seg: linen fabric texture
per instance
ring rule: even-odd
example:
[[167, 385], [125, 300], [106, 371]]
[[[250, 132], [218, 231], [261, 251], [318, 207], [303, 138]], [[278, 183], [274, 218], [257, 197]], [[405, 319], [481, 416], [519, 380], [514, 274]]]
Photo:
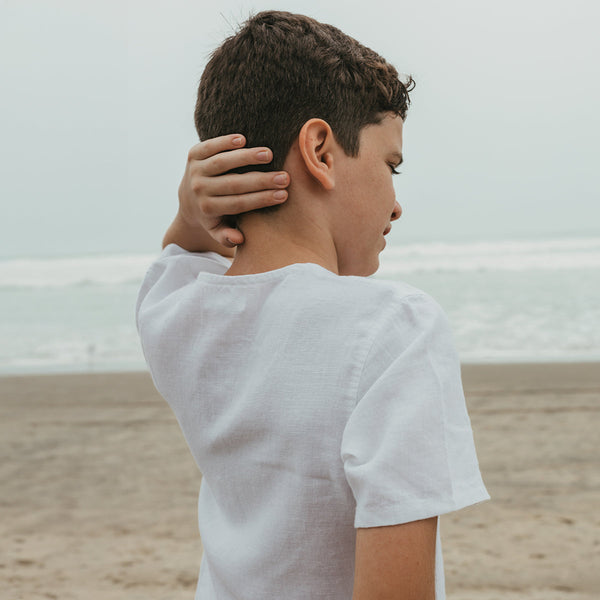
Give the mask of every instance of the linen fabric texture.
[[[255, 275], [224, 276], [230, 261], [214, 253], [192, 254], [170, 244], [150, 268], [141, 287], [136, 308], [137, 322], [143, 350], [157, 389], [172, 408], [202, 476], [198, 505], [199, 529], [204, 550], [195, 600], [261, 599], [267, 598], [349, 600], [352, 596], [356, 528], [393, 525], [441, 515], [489, 498], [480, 474], [461, 382], [460, 367], [447, 320], [439, 305], [425, 293], [404, 283], [337, 275], [315, 264], [302, 263]], [[436, 599], [445, 598], [439, 526], [436, 553]]]

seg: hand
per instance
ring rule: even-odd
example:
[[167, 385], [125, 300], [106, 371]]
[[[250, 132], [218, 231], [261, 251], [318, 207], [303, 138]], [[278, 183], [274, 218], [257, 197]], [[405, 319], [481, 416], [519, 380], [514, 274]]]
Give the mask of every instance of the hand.
[[247, 141], [241, 134], [232, 134], [203, 141], [193, 146], [189, 152], [185, 172], [179, 187], [180, 216], [192, 227], [203, 227], [216, 241], [225, 246], [231, 248], [244, 242], [243, 234], [233, 226], [227, 216], [282, 203], [288, 198], [286, 188], [290, 180], [289, 176], [285, 171], [275, 172], [251, 172], [240, 174], [224, 174], [232, 169], [248, 165], [269, 163], [272, 159], [272, 153], [270, 149], [262, 147], [254, 148], [242, 148]]

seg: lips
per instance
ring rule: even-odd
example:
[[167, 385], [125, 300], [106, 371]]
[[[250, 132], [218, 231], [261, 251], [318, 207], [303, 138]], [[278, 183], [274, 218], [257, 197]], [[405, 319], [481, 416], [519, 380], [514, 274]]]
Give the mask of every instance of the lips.
[[383, 233], [384, 236], [388, 234], [391, 230], [391, 224], [387, 226]]

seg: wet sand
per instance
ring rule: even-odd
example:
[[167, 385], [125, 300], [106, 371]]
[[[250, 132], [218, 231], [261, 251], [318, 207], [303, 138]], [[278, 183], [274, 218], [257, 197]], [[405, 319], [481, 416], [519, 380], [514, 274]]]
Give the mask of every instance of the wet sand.
[[[0, 498], [1, 518], [0, 589], [7, 600], [47, 598], [105, 600], [193, 599], [202, 548], [196, 527], [196, 503], [200, 477], [172, 413], [154, 389], [148, 373], [61, 375], [0, 378]], [[464, 368], [464, 382], [483, 475], [493, 500], [441, 518], [449, 600], [593, 600], [600, 591], [600, 434], [600, 363], [528, 365], [469, 365]]]

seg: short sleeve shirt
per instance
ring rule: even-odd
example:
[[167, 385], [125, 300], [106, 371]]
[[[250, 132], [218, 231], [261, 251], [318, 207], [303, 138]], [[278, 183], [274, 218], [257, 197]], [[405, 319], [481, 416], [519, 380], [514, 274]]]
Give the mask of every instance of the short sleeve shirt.
[[[195, 600], [246, 598], [351, 599], [353, 585], [355, 528], [394, 525], [444, 514], [489, 498], [481, 478], [460, 378], [460, 367], [447, 319], [438, 304], [424, 292], [405, 284], [336, 275], [312, 263], [293, 264], [275, 271], [234, 277], [224, 276], [230, 262], [214, 253], [190, 254], [171, 244], [147, 273], [138, 297], [137, 320], [144, 353], [157, 388], [172, 408], [203, 477], [199, 498], [198, 517], [204, 552]], [[445, 598], [441, 547], [438, 534], [436, 561], [436, 599]]]

